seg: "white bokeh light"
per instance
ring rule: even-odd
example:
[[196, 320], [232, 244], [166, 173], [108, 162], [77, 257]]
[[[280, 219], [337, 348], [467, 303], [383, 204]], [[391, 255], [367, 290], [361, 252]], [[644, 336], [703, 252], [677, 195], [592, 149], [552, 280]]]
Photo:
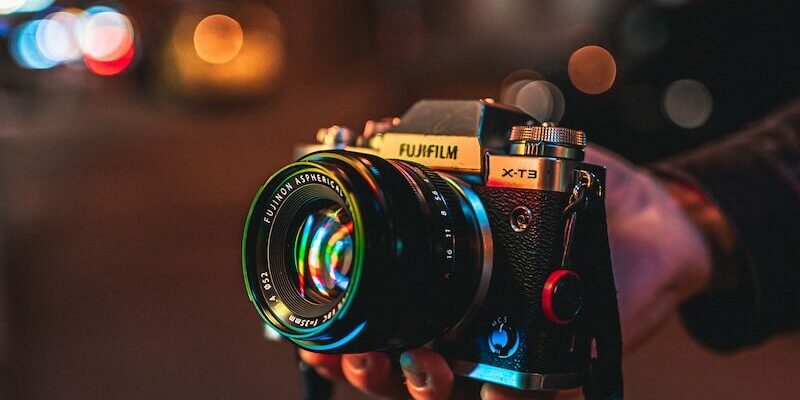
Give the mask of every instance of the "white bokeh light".
[[509, 84], [502, 88], [499, 100], [502, 104], [515, 105], [518, 93], [525, 85], [534, 81], [533, 79], [522, 79], [513, 82]]
[[713, 100], [711, 94], [704, 84], [698, 81], [690, 79], [683, 79], [674, 82], [668, 86], [664, 93], [662, 100], [663, 110], [667, 118], [678, 126], [688, 129], [698, 128], [702, 126], [708, 121], [713, 109]]
[[133, 44], [133, 28], [129, 19], [124, 15], [114, 10], [105, 8], [93, 11], [90, 7], [80, 18], [77, 25], [79, 47], [85, 55], [95, 60], [106, 61], [117, 59], [127, 52]]
[[16, 11], [19, 12], [37, 12], [46, 9], [52, 5], [56, 1], [52, 0], [25, 0], [23, 5]]
[[559, 122], [563, 116], [565, 107], [565, 101], [562, 92], [553, 84], [544, 80], [527, 81], [516, 93], [516, 99], [512, 104], [524, 111], [536, 119], [541, 122]]
[[37, 30], [36, 37], [37, 44], [42, 54], [49, 59], [56, 62], [62, 63], [76, 60], [80, 58], [81, 54], [75, 35], [75, 30], [78, 17], [73, 13], [64, 11], [60, 11], [49, 15], [44, 19]]
[[25, 4], [26, 0], [0, 0], [0, 15], [10, 14], [19, 10]]

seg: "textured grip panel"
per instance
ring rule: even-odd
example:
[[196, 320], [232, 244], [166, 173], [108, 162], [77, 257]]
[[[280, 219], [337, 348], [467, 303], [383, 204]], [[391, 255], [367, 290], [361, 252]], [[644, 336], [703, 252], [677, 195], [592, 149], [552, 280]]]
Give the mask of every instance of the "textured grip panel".
[[[550, 271], [559, 265], [562, 252], [562, 243], [565, 220], [562, 214], [568, 200], [568, 195], [557, 192], [480, 187], [476, 189], [487, 207], [495, 245], [495, 265], [514, 278], [513, 287], [523, 297], [516, 300], [529, 306], [539, 307], [538, 300], [542, 285]], [[528, 207], [532, 213], [532, 219], [528, 228], [522, 232], [517, 232], [512, 229], [510, 222], [512, 210], [520, 206]]]
[[[469, 341], [444, 344], [444, 352], [450, 357], [522, 372], [551, 373], [576, 372], [576, 356], [571, 352], [574, 327], [554, 324], [545, 318], [541, 310], [541, 293], [544, 282], [551, 272], [560, 267], [563, 245], [563, 233], [566, 220], [562, 213], [568, 202], [569, 194], [558, 192], [475, 186], [488, 213], [494, 242], [494, 260], [492, 281], [487, 298], [477, 317], [463, 336], [469, 337]], [[520, 340], [517, 350], [507, 357], [501, 357], [491, 352], [485, 339], [491, 334], [493, 321], [504, 320], [515, 329]], [[517, 232], [510, 226], [511, 211], [520, 206], [528, 207], [533, 218], [524, 232]]]
[[[487, 207], [495, 243], [495, 272], [507, 276], [503, 285], [494, 289], [489, 295], [505, 294], [505, 304], [500, 304], [500, 309], [506, 309], [513, 313], [521, 339], [520, 347], [514, 356], [519, 364], [519, 370], [531, 372], [564, 372], [573, 368], [562, 364], [572, 358], [561, 357], [564, 345], [562, 334], [564, 327], [550, 323], [544, 317], [541, 310], [541, 293], [544, 282], [551, 272], [560, 266], [563, 247], [563, 236], [565, 221], [563, 211], [568, 202], [568, 194], [557, 192], [482, 187], [477, 189]], [[528, 207], [532, 213], [532, 221], [524, 232], [515, 232], [510, 225], [511, 212], [518, 206]]]

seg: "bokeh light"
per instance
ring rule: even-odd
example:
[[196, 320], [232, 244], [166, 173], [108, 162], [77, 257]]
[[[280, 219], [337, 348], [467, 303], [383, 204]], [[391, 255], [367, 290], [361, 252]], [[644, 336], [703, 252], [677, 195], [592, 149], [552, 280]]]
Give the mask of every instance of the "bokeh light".
[[272, 10], [262, 4], [252, 3], [243, 6], [225, 9], [226, 15], [221, 14], [219, 7], [189, 7], [178, 19], [171, 33], [171, 46], [167, 46], [163, 56], [161, 78], [165, 85], [182, 96], [190, 97], [200, 101], [213, 101], [261, 95], [273, 90], [277, 86], [284, 61], [283, 34], [280, 19]]
[[37, 45], [43, 55], [53, 62], [62, 63], [78, 60], [81, 56], [81, 52], [76, 39], [75, 32], [78, 20], [79, 10], [75, 9], [69, 9], [49, 14], [42, 22], [37, 30], [36, 35]]
[[581, 48], [577, 50], [570, 56], [568, 64], [568, 72], [570, 80], [577, 89], [588, 94], [598, 94], [606, 92], [613, 86], [616, 76], [616, 63], [613, 56], [605, 49], [599, 46], [590, 45]]
[[23, 24], [13, 33], [9, 43], [12, 56], [15, 62], [22, 67], [32, 69], [47, 69], [58, 65], [58, 62], [50, 60], [46, 56], [42, 54], [37, 42], [37, 32], [42, 24], [42, 20], [33, 20]]
[[[122, 72], [132, 64], [135, 52], [134, 28], [130, 18], [108, 6], [94, 6], [84, 11], [76, 8], [68, 8], [49, 14], [43, 19], [32, 20], [21, 25], [15, 30], [9, 43], [13, 57], [17, 64], [24, 68], [35, 69], [45, 69], [64, 64], [72, 68], [78, 67], [79, 60], [83, 60], [88, 69], [98, 75], [113, 75]], [[46, 2], [37, 2], [41, 5]]]
[[505, 77], [501, 83], [499, 101], [505, 104], [514, 105], [520, 89], [528, 83], [538, 80], [544, 79], [542, 75], [535, 71], [530, 69], [521, 69], [512, 72]]
[[103, 76], [110, 76], [118, 74], [124, 71], [132, 64], [135, 53], [135, 46], [129, 46], [125, 54], [123, 54], [117, 58], [109, 60], [104, 60], [94, 59], [90, 57], [85, 57], [84, 61], [88, 69], [95, 74]]
[[239, 22], [228, 16], [220, 14], [215, 14], [204, 18], [195, 28], [193, 37], [194, 47], [198, 57], [207, 62], [213, 64], [223, 64], [229, 62], [240, 53], [244, 42], [244, 32]]
[[46, 9], [52, 5], [56, 0], [24, 0], [24, 4], [20, 8], [15, 11], [18, 12], [38, 12]]
[[518, 93], [525, 85], [534, 81], [534, 79], [522, 79], [517, 81], [512, 82], [502, 88], [500, 96], [500, 102], [504, 104], [515, 105]]
[[94, 6], [85, 10], [78, 18], [75, 30], [77, 43], [83, 56], [84, 62], [88, 70], [98, 75], [109, 76], [118, 74], [126, 70], [133, 63], [135, 52], [135, 33], [132, 21], [127, 16], [108, 6]]
[[17, 11], [24, 5], [26, 0], [0, 0], [0, 14], [9, 14]]
[[78, 42], [81, 50], [87, 58], [98, 61], [113, 61], [126, 55], [134, 44], [134, 35], [132, 23], [127, 16], [107, 7], [93, 7], [86, 10], [80, 18], [78, 24], [79, 33]]
[[93, 15], [105, 12], [118, 12], [118, 10], [109, 6], [103, 5], [94, 5], [84, 10], [82, 14], [87, 18]]
[[697, 128], [702, 126], [708, 121], [713, 109], [713, 100], [711, 94], [704, 84], [698, 81], [689, 79], [683, 79], [674, 82], [669, 85], [665, 91], [662, 100], [663, 110], [667, 118], [678, 126], [688, 129]]
[[535, 80], [525, 84], [518, 91], [514, 105], [527, 113], [540, 122], [559, 122], [563, 116], [565, 107], [565, 102], [563, 94], [556, 85], [544, 80]]

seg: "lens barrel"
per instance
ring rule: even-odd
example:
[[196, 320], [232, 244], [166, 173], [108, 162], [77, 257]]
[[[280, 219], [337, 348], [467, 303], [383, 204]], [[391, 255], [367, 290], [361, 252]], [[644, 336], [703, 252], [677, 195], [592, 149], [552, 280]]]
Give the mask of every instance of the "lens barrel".
[[418, 164], [347, 151], [325, 151], [311, 154], [277, 172], [256, 195], [245, 225], [242, 260], [248, 294], [264, 320], [299, 346], [317, 352], [340, 353], [401, 350], [421, 345], [453, 328], [485, 289], [487, 278], [487, 249], [492, 247], [485, 216], [481, 204], [467, 186]]

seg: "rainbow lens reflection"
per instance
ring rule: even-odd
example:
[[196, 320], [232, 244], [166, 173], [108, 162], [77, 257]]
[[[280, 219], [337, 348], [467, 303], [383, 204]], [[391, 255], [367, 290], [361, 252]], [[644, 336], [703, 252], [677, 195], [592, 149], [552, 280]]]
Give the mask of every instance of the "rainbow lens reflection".
[[347, 289], [353, 256], [353, 224], [348, 215], [341, 206], [337, 205], [321, 209], [308, 215], [298, 231], [294, 247], [294, 255], [297, 278], [297, 285], [300, 295], [307, 300], [316, 303], [334, 300]]

